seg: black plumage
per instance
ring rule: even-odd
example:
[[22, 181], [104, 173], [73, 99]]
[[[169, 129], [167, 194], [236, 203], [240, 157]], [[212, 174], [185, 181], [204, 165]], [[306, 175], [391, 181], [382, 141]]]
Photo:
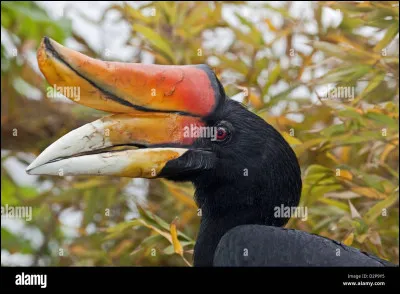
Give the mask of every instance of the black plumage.
[[[202, 218], [194, 253], [194, 266], [386, 266], [390, 263], [329, 239], [299, 231], [281, 228], [287, 223], [288, 218], [274, 218], [274, 207], [279, 206], [293, 207], [299, 204], [302, 186], [300, 169], [295, 153], [281, 135], [270, 125], [257, 115], [249, 111], [239, 103], [227, 98], [223, 100], [215, 113], [207, 119], [207, 126], [225, 126], [231, 134], [225, 142], [215, 142], [205, 139], [198, 139], [195, 146], [198, 150], [209, 150], [200, 157], [194, 157], [197, 161], [195, 165], [190, 153], [180, 159], [179, 166], [186, 160], [188, 166], [200, 166], [208, 168], [196, 169], [181, 176], [171, 177], [172, 180], [182, 181], [191, 180], [196, 188], [195, 198], [202, 212]], [[173, 168], [176, 163], [172, 162], [167, 165], [166, 171]]]
[[214, 255], [213, 266], [257, 266], [296, 267], [316, 266], [323, 267], [331, 266], [354, 267], [372, 267], [391, 266], [389, 262], [385, 261], [354, 248], [344, 245], [339, 242], [323, 237], [296, 230], [267, 226], [253, 225], [237, 226], [225, 234], [220, 241]]

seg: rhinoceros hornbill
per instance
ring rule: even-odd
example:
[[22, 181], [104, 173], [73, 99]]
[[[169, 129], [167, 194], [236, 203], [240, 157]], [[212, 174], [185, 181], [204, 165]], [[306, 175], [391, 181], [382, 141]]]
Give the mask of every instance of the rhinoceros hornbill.
[[[211, 69], [205, 65], [168, 66], [99, 61], [67, 48], [48, 38], [43, 38], [37, 54], [39, 67], [49, 83], [69, 90], [62, 94], [78, 103], [113, 114], [85, 125], [67, 134], [48, 147], [27, 168], [28, 174], [57, 175], [109, 175], [125, 177], [155, 178], [161, 177], [175, 181], [191, 181], [196, 188], [195, 199], [202, 212], [201, 224], [194, 252], [194, 266], [384, 266], [390, 264], [383, 260], [332, 240], [300, 231], [282, 228], [289, 219], [275, 217], [274, 207], [294, 207], [298, 205], [302, 185], [300, 168], [294, 152], [278, 131], [261, 118], [227, 97], [221, 84]], [[73, 91], [69, 87], [78, 87], [80, 91]]]

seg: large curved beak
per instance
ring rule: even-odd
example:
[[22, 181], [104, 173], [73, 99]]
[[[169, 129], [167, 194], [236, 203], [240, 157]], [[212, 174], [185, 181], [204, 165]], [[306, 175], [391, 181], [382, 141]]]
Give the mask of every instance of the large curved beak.
[[[202, 168], [210, 168], [212, 153], [205, 150], [193, 150], [193, 144], [202, 132], [192, 131], [204, 126], [204, 118], [212, 114], [218, 106], [222, 96], [220, 84], [211, 70], [206, 65], [186, 66], [169, 66], [128, 63], [106, 62], [93, 59], [80, 53], [64, 47], [52, 40], [44, 37], [37, 54], [39, 67], [51, 86], [75, 102], [97, 109], [113, 113], [111, 115], [85, 125], [65, 135], [44, 150], [27, 168], [27, 174], [64, 175], [109, 175], [150, 178], [179, 174], [179, 165], [186, 171]], [[199, 161], [194, 160], [194, 153]]]

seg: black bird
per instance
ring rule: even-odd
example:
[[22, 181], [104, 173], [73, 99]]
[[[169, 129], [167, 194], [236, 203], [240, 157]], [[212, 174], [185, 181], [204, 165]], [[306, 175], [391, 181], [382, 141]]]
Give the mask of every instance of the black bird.
[[64, 47], [52, 40], [44, 38], [37, 54], [39, 66], [49, 83], [73, 101], [93, 108], [114, 113], [112, 115], [83, 126], [67, 134], [48, 147], [27, 169], [28, 174], [67, 175], [111, 175], [148, 178], [162, 177], [176, 181], [192, 181], [196, 189], [195, 199], [202, 212], [201, 224], [194, 252], [194, 266], [387, 266], [391, 264], [381, 259], [329, 239], [300, 231], [282, 228], [289, 219], [274, 217], [274, 207], [296, 207], [299, 202], [302, 185], [300, 168], [294, 152], [281, 135], [268, 123], [236, 102], [227, 97], [221, 84], [210, 68], [206, 65], [174, 66], [150, 65], [99, 61]]

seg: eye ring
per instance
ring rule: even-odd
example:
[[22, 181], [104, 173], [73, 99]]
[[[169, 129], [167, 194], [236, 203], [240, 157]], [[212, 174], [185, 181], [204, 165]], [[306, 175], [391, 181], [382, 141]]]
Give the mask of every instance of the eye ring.
[[232, 127], [230, 123], [225, 121], [222, 121], [216, 125], [215, 128], [216, 128], [215, 135], [213, 139], [213, 141], [218, 142], [225, 142], [229, 140], [231, 136], [232, 132]]
[[217, 127], [215, 140], [220, 142], [226, 140], [226, 139], [229, 135], [229, 131], [224, 127], [222, 126], [218, 126], [220, 127]]

